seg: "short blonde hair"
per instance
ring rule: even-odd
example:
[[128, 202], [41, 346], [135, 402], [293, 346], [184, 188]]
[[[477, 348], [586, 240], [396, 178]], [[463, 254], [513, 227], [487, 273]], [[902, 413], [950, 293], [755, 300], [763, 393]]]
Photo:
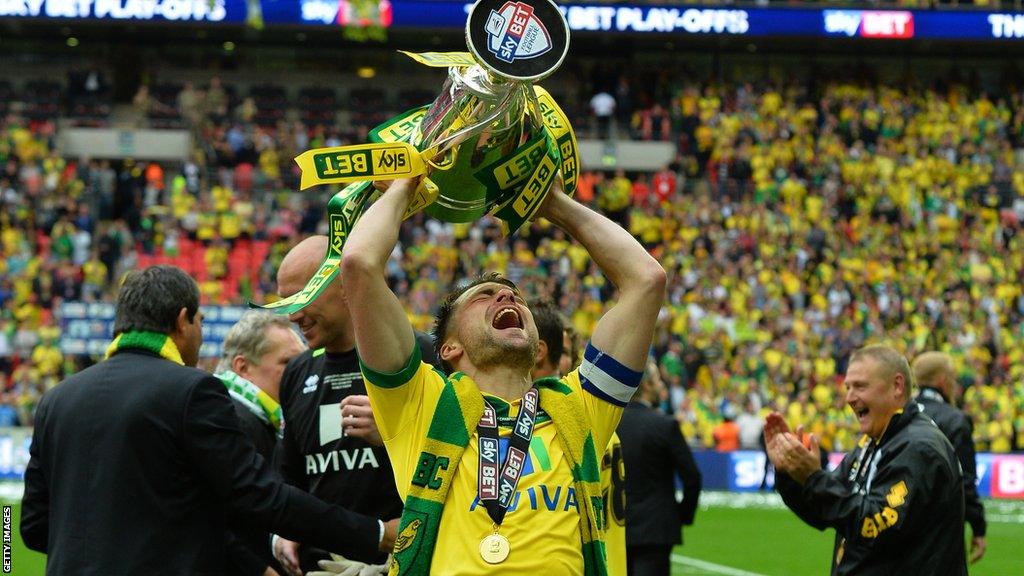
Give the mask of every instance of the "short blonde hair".
[[942, 375], [948, 376], [950, 381], [954, 378], [955, 374], [952, 359], [948, 354], [936, 351], [930, 351], [921, 354], [913, 361], [913, 371], [916, 383], [920, 386], [940, 387], [937, 381]]
[[905, 383], [904, 399], [909, 399], [914, 380], [908, 361], [900, 352], [890, 346], [882, 344], [876, 344], [863, 347], [853, 352], [849, 360], [849, 364], [866, 359], [871, 359], [878, 363], [885, 371], [885, 377], [892, 377], [898, 374], [903, 375]]

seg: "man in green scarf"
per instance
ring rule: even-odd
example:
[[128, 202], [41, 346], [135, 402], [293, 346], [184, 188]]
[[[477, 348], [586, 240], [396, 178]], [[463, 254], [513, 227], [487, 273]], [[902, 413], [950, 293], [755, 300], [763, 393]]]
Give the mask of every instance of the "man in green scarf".
[[[222, 354], [215, 374], [224, 384], [231, 398], [242, 430], [255, 446], [258, 454], [267, 462], [272, 461], [283, 423], [279, 392], [282, 374], [289, 361], [306, 349], [286, 317], [260, 310], [249, 310], [232, 326], [224, 340]], [[241, 576], [249, 574], [271, 574], [268, 569], [277, 570], [277, 563], [270, 552], [270, 533], [243, 522], [231, 522], [232, 533], [229, 537], [229, 574]]]
[[172, 266], [154, 266], [128, 274], [117, 297], [113, 341], [104, 360], [66, 379], [43, 397], [38, 408], [25, 481], [20, 529], [27, 547], [47, 554], [47, 575], [111, 574], [224, 574], [226, 566], [225, 536], [229, 514], [252, 526], [362, 559], [374, 558], [377, 549], [390, 549], [393, 531], [375, 519], [331, 506], [279, 480], [242, 432], [224, 383], [195, 367], [203, 338], [198, 286], [185, 272]]
[[438, 313], [434, 340], [446, 372], [435, 371], [420, 361], [412, 329], [402, 306], [387, 284], [386, 265], [397, 241], [401, 220], [419, 182], [399, 179], [367, 211], [354, 228], [344, 248], [342, 267], [348, 305], [371, 404], [395, 471], [397, 487], [405, 503], [391, 567], [391, 574], [484, 573], [497, 569], [507, 573], [606, 574], [603, 507], [599, 481], [599, 451], [603, 451], [641, 377], [664, 294], [665, 271], [628, 232], [601, 215], [567, 197], [557, 184], [537, 212], [580, 242], [618, 291], [614, 304], [596, 326], [580, 367], [561, 378], [530, 379], [539, 354], [538, 332], [530, 310], [513, 283], [497, 275], [485, 276], [448, 295]]

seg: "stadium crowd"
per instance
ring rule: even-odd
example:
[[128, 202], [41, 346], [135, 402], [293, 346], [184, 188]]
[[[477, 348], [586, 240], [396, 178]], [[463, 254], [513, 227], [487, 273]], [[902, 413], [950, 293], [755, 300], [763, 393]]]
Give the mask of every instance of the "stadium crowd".
[[[677, 160], [654, 174], [586, 172], [577, 195], [621, 223], [655, 255], [669, 272], [668, 292], [653, 351], [670, 389], [664, 406], [675, 415], [696, 447], [759, 449], [761, 414], [773, 409], [812, 426], [826, 449], [844, 451], [853, 447], [855, 425], [844, 403], [841, 377], [851, 350], [882, 337], [910, 357], [927, 350], [945, 350], [956, 358], [965, 408], [974, 419], [976, 448], [997, 453], [1024, 449], [1024, 351], [1013, 343], [1024, 337], [1024, 162], [1016, 150], [1024, 144], [1024, 94], [1018, 91], [997, 99], [959, 84], [927, 89], [831, 82], [817, 87], [666, 82], [633, 108], [620, 125], [636, 138], [669, 140], [678, 146]], [[55, 148], [55, 124], [8, 115], [0, 124], [0, 372], [6, 375], [0, 399], [0, 425], [29, 424], [40, 394], [92, 360], [61, 354], [58, 310], [63, 300], [111, 301], [123, 272], [158, 262], [175, 263], [198, 279], [205, 304], [237, 304], [274, 298], [274, 274], [284, 253], [300, 239], [325, 228], [326, 189], [299, 195], [292, 157], [305, 149], [361, 141], [361, 132], [282, 121], [268, 127], [253, 123], [247, 109], [234, 110], [200, 92], [179, 111], [197, 136], [194, 157], [183, 164], [62, 158]], [[615, 294], [581, 247], [542, 221], [507, 239], [494, 218], [456, 226], [420, 216], [409, 219], [389, 266], [389, 280], [406, 305], [415, 328], [427, 330], [439, 299], [453, 280], [484, 270], [499, 270], [534, 294], [550, 295], [570, 316], [579, 334], [588, 334]]]

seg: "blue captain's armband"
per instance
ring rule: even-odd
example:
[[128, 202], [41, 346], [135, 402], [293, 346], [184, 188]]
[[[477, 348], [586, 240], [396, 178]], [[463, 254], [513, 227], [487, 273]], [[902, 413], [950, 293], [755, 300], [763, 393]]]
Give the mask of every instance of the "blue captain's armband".
[[624, 407], [633, 396], [642, 378], [642, 372], [631, 370], [610, 356], [600, 351], [588, 342], [579, 371], [580, 380], [582, 388], [593, 395], [617, 406]]

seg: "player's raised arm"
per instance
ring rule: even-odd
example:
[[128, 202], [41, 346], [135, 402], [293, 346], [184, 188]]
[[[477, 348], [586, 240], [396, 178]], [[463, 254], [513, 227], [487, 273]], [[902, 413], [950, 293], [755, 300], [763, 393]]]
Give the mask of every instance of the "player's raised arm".
[[381, 198], [371, 205], [353, 228], [343, 250], [341, 275], [360, 357], [364, 365], [378, 372], [393, 373], [403, 368], [412, 354], [415, 341], [413, 330], [402, 305], [387, 284], [385, 274], [386, 263], [397, 241], [401, 221], [418, 184], [417, 180], [395, 180]]
[[618, 300], [599, 321], [590, 340], [598, 350], [639, 373], [645, 366], [657, 316], [663, 302], [666, 280], [665, 270], [640, 244], [633, 236], [614, 222], [565, 195], [557, 181], [539, 214], [547, 218], [564, 230], [584, 246], [601, 270], [618, 289]]

